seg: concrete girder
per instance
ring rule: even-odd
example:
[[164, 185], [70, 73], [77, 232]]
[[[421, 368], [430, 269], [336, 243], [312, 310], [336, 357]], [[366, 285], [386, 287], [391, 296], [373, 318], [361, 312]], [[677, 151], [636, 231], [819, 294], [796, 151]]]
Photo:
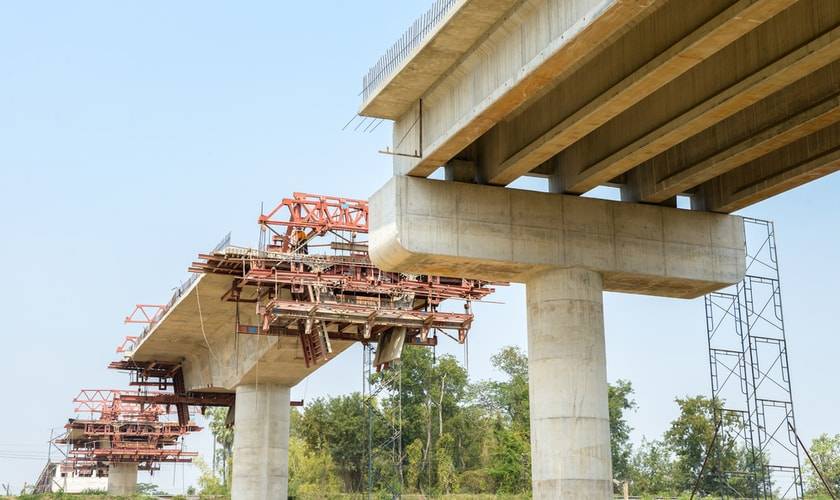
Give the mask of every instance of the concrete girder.
[[399, 70], [394, 71], [378, 88], [363, 89], [363, 94], [369, 93], [370, 97], [362, 104], [358, 115], [389, 119], [398, 119], [455, 63], [484, 38], [486, 33], [516, 5], [523, 0], [458, 0], [458, 5], [452, 7], [446, 17], [428, 37], [416, 48], [412, 50], [413, 56], [406, 59]]
[[[796, 0], [741, 0], [723, 11], [643, 65], [569, 116], [559, 121], [551, 128], [535, 137], [517, 152], [501, 152], [502, 163], [482, 165], [482, 178], [489, 184], [506, 185], [525, 174], [676, 78], [793, 4]], [[535, 104], [531, 107], [539, 113], [551, 112], [552, 108]]]
[[[819, 87], [825, 86], [813, 76], [840, 61], [840, 4], [832, 0], [709, 0], [701, 3], [672, 0], [539, 0], [495, 4], [487, 20], [476, 13], [480, 0], [465, 0], [454, 7], [453, 20], [467, 24], [470, 16], [486, 30], [481, 37], [450, 41], [460, 56], [447, 58], [448, 69], [432, 61], [423, 66], [421, 54], [409, 55], [404, 68], [395, 68], [393, 78], [405, 80], [418, 71], [436, 75], [435, 83], [420, 85], [409, 93], [398, 85], [369, 96], [363, 105], [383, 107], [380, 114], [395, 117], [394, 151], [409, 154], [393, 158], [396, 175], [428, 176], [440, 166], [448, 166], [448, 179], [504, 186], [522, 175], [546, 175], [555, 191], [578, 195], [598, 186], [621, 184], [627, 202], [671, 203], [675, 195], [694, 193], [700, 185], [833, 123], [834, 111], [808, 110], [837, 91], [807, 103], [788, 90], [807, 80]], [[441, 50], [448, 20], [427, 41]], [[742, 114], [753, 116], [739, 128], [721, 125]], [[397, 110], [387, 93], [399, 93], [404, 102]], [[450, 166], [454, 161], [474, 164], [475, 172]], [[489, 18], [499, 14], [504, 6], [509, 10], [491, 25]]]
[[590, 269], [602, 273], [604, 290], [673, 297], [692, 298], [740, 281], [745, 273], [743, 221], [737, 217], [649, 205], [632, 204], [557, 194], [542, 193], [490, 186], [430, 180], [403, 176], [394, 178], [370, 198], [370, 255], [375, 264], [384, 270], [451, 275], [456, 273], [471, 278], [525, 282], [532, 276], [552, 269], [575, 267]]
[[840, 128], [840, 124], [835, 124], [813, 134], [707, 182], [700, 187], [698, 194], [699, 209], [727, 213], [735, 211], [834, 172], [840, 170]]
[[599, 161], [576, 173], [564, 169], [563, 175], [566, 193], [582, 193], [607, 182], [689, 138], [756, 103], [789, 85], [840, 58], [840, 26], [805, 45], [796, 49], [772, 63], [695, 106]]
[[[836, 95], [781, 122], [766, 128], [755, 134], [703, 160], [677, 172], [666, 176], [657, 181], [640, 183], [638, 187], [639, 201], [654, 203], [660, 203], [749, 162], [757, 159], [833, 124], [840, 120], [840, 95]], [[645, 175], [640, 172], [639, 176]]]
[[[622, 201], [642, 201], [642, 194], [656, 191], [658, 182], [717, 155], [720, 151], [729, 149], [788, 121], [790, 117], [804, 113], [840, 95], [840, 61], [836, 61], [799, 80], [778, 92], [686, 140], [614, 180], [622, 191]], [[682, 193], [692, 195], [692, 199], [699, 199], [699, 188], [685, 189]], [[530, 174], [538, 172], [548, 176], [552, 173], [544, 166]], [[767, 146], [775, 143], [770, 139]]]
[[561, 80], [588, 62], [631, 27], [665, 4], [667, 0], [549, 0], [545, 2], [520, 2], [460, 59], [422, 94], [422, 120], [420, 120], [420, 104], [416, 103], [396, 120], [394, 126], [394, 151], [415, 149], [422, 152], [421, 158], [395, 157], [395, 173], [419, 176], [427, 176], [471, 145], [475, 140], [525, 103], [539, 96], [547, 84]]

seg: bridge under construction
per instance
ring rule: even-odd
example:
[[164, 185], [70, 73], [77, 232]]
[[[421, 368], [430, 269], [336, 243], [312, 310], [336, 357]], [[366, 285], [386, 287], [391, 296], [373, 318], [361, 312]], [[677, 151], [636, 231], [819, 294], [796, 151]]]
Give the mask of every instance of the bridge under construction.
[[[127, 336], [116, 350], [122, 357], [108, 367], [128, 373], [130, 390], [83, 390], [75, 400], [77, 413], [95, 414], [89, 419], [71, 419], [55, 443], [69, 447], [61, 471], [83, 476], [107, 475], [109, 494], [126, 495], [134, 493], [138, 470], [156, 471], [161, 463], [189, 462], [196, 454], [182, 450], [179, 438], [201, 429], [192, 422], [191, 415], [208, 407], [229, 407], [229, 424], [236, 427], [234, 478], [234, 495], [245, 497], [261, 491], [265, 498], [282, 498], [286, 489], [289, 406], [303, 403], [289, 400], [289, 388], [356, 342], [377, 345], [372, 365], [378, 371], [398, 361], [404, 345], [435, 346], [443, 335], [464, 344], [472, 324], [471, 303], [494, 292], [490, 283], [480, 280], [381, 271], [371, 263], [367, 253], [368, 211], [367, 201], [297, 193], [258, 218], [261, 237], [259, 249], [231, 246], [229, 236], [208, 253], [201, 253], [189, 268], [193, 277], [165, 304], [138, 304], [125, 321], [145, 325], [140, 335]], [[463, 312], [445, 312], [439, 307], [449, 300], [459, 300]], [[265, 444], [272, 443], [273, 453], [265, 454]]]
[[[138, 468], [183, 457], [171, 453], [172, 437], [197, 430], [190, 420], [191, 408], [229, 405], [235, 430], [232, 497], [236, 500], [287, 497], [290, 388], [354, 343], [376, 346], [373, 370], [395, 365], [404, 345], [434, 346], [444, 335], [464, 343], [473, 319], [470, 305], [507, 281], [526, 284], [533, 498], [611, 498], [613, 492], [602, 297], [604, 291], [682, 298], [731, 299], [734, 310], [751, 313], [758, 284], [771, 284], [768, 303], [775, 312], [779, 276], [751, 275], [747, 233], [752, 222], [731, 213], [840, 169], [840, 3], [829, 0], [437, 0], [364, 76], [358, 120], [369, 125], [393, 121], [393, 141], [380, 152], [394, 158], [394, 175], [366, 201], [296, 193], [259, 217], [260, 243], [256, 249], [233, 246], [227, 238], [189, 266], [193, 276], [166, 304], [140, 305], [128, 320], [146, 322], [142, 334], [126, 339], [114, 368], [130, 372], [137, 390], [104, 397], [92, 422], [69, 422], [65, 441], [79, 451], [67, 466], [108, 469], [112, 493], [129, 493]], [[740, 351], [713, 344], [715, 302], [708, 302], [713, 394], [720, 390], [719, 365], [730, 350], [741, 365], [759, 344], [776, 346], [785, 365], [787, 355], [778, 339], [742, 331]], [[106, 437], [93, 426], [134, 419], [134, 404], [147, 421], [138, 440], [146, 452], [118, 459], [129, 440]], [[750, 424], [763, 425], [753, 412], [787, 407], [788, 400], [753, 395], [744, 402]], [[543, 192], [516, 189], [510, 186], [523, 176], [545, 179]], [[594, 199], [592, 190], [613, 190], [615, 199]], [[463, 311], [444, 312], [443, 302], [463, 303]], [[801, 480], [794, 474], [792, 493], [801, 497]], [[161, 423], [171, 410], [178, 430]], [[788, 425], [794, 436], [791, 398]], [[754, 375], [738, 369], [746, 384]]]

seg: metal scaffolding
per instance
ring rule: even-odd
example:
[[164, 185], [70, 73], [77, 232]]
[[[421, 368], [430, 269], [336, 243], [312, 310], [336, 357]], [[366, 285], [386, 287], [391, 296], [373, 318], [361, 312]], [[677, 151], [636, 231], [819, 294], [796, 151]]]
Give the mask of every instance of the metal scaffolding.
[[[117, 349], [125, 358], [110, 364], [111, 369], [129, 372], [136, 392], [120, 394], [120, 403], [175, 409], [179, 424], [184, 427], [189, 421], [190, 409], [234, 405], [234, 394], [188, 391], [180, 364], [160, 361], [135, 361], [131, 355], [202, 273], [229, 278], [230, 286], [220, 293], [220, 300], [234, 303], [233, 334], [295, 338], [301, 361], [310, 371], [333, 357], [332, 341], [357, 341], [363, 344], [363, 405], [367, 426], [367, 458], [366, 485], [369, 497], [375, 487], [399, 498], [402, 487], [401, 353], [404, 345], [436, 346], [441, 334], [464, 345], [473, 321], [471, 304], [494, 292], [490, 282], [443, 276], [406, 274], [381, 270], [371, 262], [366, 239], [368, 231], [368, 206], [367, 201], [295, 192], [259, 218], [260, 236], [258, 249], [231, 246], [229, 235], [209, 253], [201, 254], [189, 269], [194, 275], [165, 305], [137, 304], [125, 322], [146, 324], [142, 335], [127, 337]], [[463, 312], [442, 311], [440, 305], [453, 299], [463, 303]], [[241, 307], [255, 307], [256, 317], [248, 315], [249, 322], [242, 322]]]
[[[366, 342], [363, 346], [363, 387], [362, 392], [366, 422], [367, 444], [366, 498], [371, 498], [378, 484], [383, 486], [393, 499], [401, 496], [403, 480], [402, 419], [402, 373], [400, 361], [392, 362], [379, 372], [375, 363], [377, 346]], [[384, 407], [385, 398], [390, 396], [395, 404], [388, 407]]]
[[[249, 335], [290, 336], [298, 338], [305, 364], [309, 368], [329, 360], [332, 354], [331, 339], [389, 344], [373, 362], [378, 368], [398, 358], [403, 344], [435, 346], [440, 332], [464, 343], [473, 320], [470, 303], [492, 293], [494, 289], [485, 281], [429, 275], [410, 275], [378, 269], [369, 259], [367, 241], [361, 239], [368, 233], [368, 206], [367, 201], [302, 193], [295, 193], [258, 219], [261, 231], [259, 248], [253, 249], [229, 245], [199, 256], [190, 268], [190, 272], [230, 276], [231, 286], [220, 299], [236, 303], [237, 316], [235, 330], [238, 334]], [[256, 305], [261, 324], [239, 323], [239, 303]], [[464, 301], [464, 313], [442, 312], [439, 304], [451, 299]]]
[[82, 391], [74, 399], [76, 413], [88, 413], [90, 418], [69, 418], [64, 434], [52, 440], [54, 444], [67, 445], [66, 457], [61, 465], [62, 472], [88, 476], [98, 473], [107, 474], [109, 464], [124, 462], [138, 464], [139, 470], [158, 471], [161, 463], [190, 463], [197, 453], [183, 450], [182, 437], [191, 432], [197, 432], [202, 429], [191, 421], [181, 422], [167, 418], [170, 414], [168, 406], [149, 402], [145, 399], [146, 395], [132, 391], [90, 389]]
[[772, 222], [745, 218], [746, 248], [746, 276], [740, 284], [705, 296], [707, 332], [712, 396], [721, 406], [715, 417], [720, 437], [716, 443], [729, 443], [739, 447], [744, 457], [735, 465], [722, 463], [719, 452], [710, 465], [710, 475], [717, 478], [718, 493], [723, 497], [735, 496], [757, 498], [804, 498], [799, 450], [797, 442], [790, 374], [784, 324], [775, 234]]

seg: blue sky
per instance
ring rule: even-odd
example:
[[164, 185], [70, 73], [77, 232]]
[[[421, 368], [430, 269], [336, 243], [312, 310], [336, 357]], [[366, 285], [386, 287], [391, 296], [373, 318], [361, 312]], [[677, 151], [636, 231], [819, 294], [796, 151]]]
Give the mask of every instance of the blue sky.
[[[0, 481], [17, 488], [35, 479], [44, 461], [3, 458], [24, 453], [44, 456], [50, 428], [62, 426], [72, 412], [71, 398], [82, 388], [125, 386], [126, 378], [105, 369], [122, 337], [135, 331], [121, 323], [136, 302], [163, 302], [186, 275], [187, 266], [199, 251], [208, 250], [230, 229], [235, 243], [255, 244], [260, 203], [268, 205], [295, 190], [366, 198], [391, 176], [390, 159], [375, 152], [390, 143], [390, 127], [383, 126], [370, 135], [340, 130], [358, 108], [362, 74], [428, 4], [428, 0], [305, 2], [174, 2], [152, 1], [7, 2], [0, 4], [0, 253], [7, 279], [1, 290], [0, 385], [6, 404], [0, 415]], [[744, 214], [776, 220], [793, 382], [800, 430], [806, 440], [823, 432], [840, 433], [839, 403], [832, 370], [840, 349], [835, 310], [837, 305], [840, 175], [834, 175], [749, 209]], [[703, 302], [608, 294], [605, 298], [609, 379], [631, 379], [639, 408], [631, 417], [635, 439], [657, 437], [676, 414], [674, 396], [709, 392]], [[524, 289], [514, 285], [497, 293], [504, 305], [479, 304], [470, 350], [470, 375], [477, 379], [493, 376], [488, 357], [506, 344], [525, 345]], [[308, 398], [359, 390], [361, 354], [354, 348], [294, 389], [293, 398]], [[196, 477], [191, 467], [166, 468], [155, 479], [167, 490], [178, 491]], [[191, 438], [188, 445], [203, 452], [209, 449], [209, 432]], [[460, 346], [444, 348], [461, 357]]]

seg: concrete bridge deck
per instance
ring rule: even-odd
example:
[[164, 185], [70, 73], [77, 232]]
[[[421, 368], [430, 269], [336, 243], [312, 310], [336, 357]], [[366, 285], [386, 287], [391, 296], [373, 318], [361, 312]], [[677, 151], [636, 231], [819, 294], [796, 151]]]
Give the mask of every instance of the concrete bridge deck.
[[394, 151], [396, 175], [428, 176], [440, 166], [467, 163], [471, 168], [458, 179], [505, 186], [524, 174], [550, 177], [553, 191], [578, 195], [601, 185], [621, 186], [623, 200], [672, 204], [675, 195], [691, 195], [693, 208], [728, 213], [840, 169], [840, 3], [832, 0], [529, 0], [463, 0], [454, 4], [414, 49], [398, 52], [390, 73], [366, 90], [360, 114], [394, 120]]
[[[200, 391], [234, 392], [236, 386], [243, 384], [277, 384], [291, 388], [322, 365], [305, 366], [298, 338], [288, 336], [243, 335], [235, 333], [236, 315], [236, 304], [221, 299], [230, 288], [234, 277], [205, 274], [199, 277], [138, 343], [129, 356], [135, 361], [154, 361], [181, 364], [187, 391]], [[242, 304], [239, 310], [240, 323], [258, 325], [260, 321], [252, 304]], [[350, 341], [335, 339], [331, 341], [334, 357], [352, 345]]]

